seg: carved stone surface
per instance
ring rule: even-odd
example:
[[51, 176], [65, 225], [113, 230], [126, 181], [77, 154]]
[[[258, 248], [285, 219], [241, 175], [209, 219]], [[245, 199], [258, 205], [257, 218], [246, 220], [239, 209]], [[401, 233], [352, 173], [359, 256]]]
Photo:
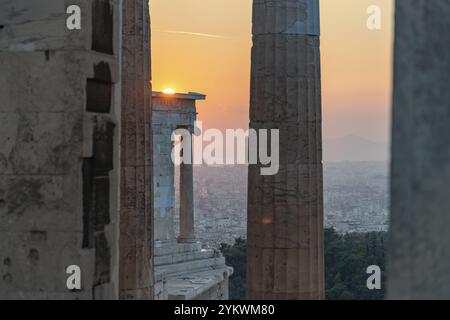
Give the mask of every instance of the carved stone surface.
[[120, 299], [145, 299], [153, 297], [153, 266], [152, 253], [153, 249], [152, 172], [151, 106], [150, 18], [149, 13], [149, 5], [147, 0], [124, 0], [122, 15], [123, 20], [122, 39], [122, 111], [121, 134], [121, 190], [120, 227]]
[[450, 1], [433, 1], [417, 0], [396, 2], [395, 67], [393, 109], [391, 207], [390, 236], [388, 262], [388, 299], [450, 299], [450, 187], [450, 59], [450, 45], [448, 33], [450, 29]]
[[[85, 19], [81, 30], [70, 31], [66, 27], [66, 6], [64, 1], [51, 0], [5, 0], [0, 3], [0, 299], [113, 299], [118, 297], [117, 263], [118, 259], [118, 200], [115, 196], [119, 191], [119, 146], [118, 128], [120, 116], [118, 103], [109, 96], [119, 82], [119, 56], [92, 51], [92, 34], [98, 30]], [[67, 279], [66, 268], [74, 264], [81, 268], [81, 290], [69, 290], [66, 284]], [[111, 1], [103, 8], [114, 23], [111, 27], [111, 37], [118, 39], [119, 6], [117, 1]], [[86, 93], [90, 78], [104, 84], [101, 96]], [[70, 4], [77, 4], [87, 16], [92, 12], [93, 1], [75, 0]], [[113, 41], [116, 52], [119, 41]]]
[[258, 165], [249, 165], [248, 215], [247, 298], [252, 299], [324, 299], [323, 204], [321, 132], [321, 96], [318, 0], [278, 0], [274, 1], [254, 0], [253, 17], [253, 38], [251, 84], [250, 127], [256, 129], [280, 129], [280, 171], [275, 176], [262, 176]]

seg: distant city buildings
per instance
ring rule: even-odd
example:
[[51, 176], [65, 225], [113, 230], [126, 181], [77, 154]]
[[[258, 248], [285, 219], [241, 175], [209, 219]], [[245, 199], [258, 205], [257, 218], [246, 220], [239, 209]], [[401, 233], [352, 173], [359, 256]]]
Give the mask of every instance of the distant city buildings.
[[327, 162], [324, 167], [324, 189], [325, 227], [333, 227], [338, 233], [357, 232], [387, 231], [388, 227], [388, 205], [389, 201], [388, 190], [388, 162]]
[[[324, 187], [325, 227], [332, 227], [339, 233], [357, 232], [388, 231], [388, 162], [329, 162], [324, 164]], [[247, 226], [246, 216], [247, 196], [247, 170], [246, 166], [224, 167], [205, 167], [195, 167], [194, 182], [196, 225], [196, 232], [202, 244], [212, 248], [218, 248], [221, 243], [233, 244], [236, 238], [245, 238]]]

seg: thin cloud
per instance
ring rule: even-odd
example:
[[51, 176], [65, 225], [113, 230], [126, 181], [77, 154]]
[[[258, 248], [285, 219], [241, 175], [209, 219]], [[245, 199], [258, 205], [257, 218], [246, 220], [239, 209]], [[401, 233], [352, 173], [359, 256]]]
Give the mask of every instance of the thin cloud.
[[227, 39], [227, 37], [219, 35], [210, 34], [193, 32], [180, 31], [168, 30], [156, 30], [165, 33], [178, 34], [183, 35], [187, 35], [201, 37], [213, 38], [220, 39]]

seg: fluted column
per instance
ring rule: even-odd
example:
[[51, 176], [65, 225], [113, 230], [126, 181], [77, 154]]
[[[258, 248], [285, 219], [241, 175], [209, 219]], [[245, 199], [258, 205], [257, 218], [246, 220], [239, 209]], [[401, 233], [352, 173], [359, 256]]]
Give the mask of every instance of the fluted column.
[[247, 295], [248, 299], [324, 299], [323, 203], [321, 133], [321, 96], [319, 30], [319, 0], [253, 0], [253, 38], [251, 84], [250, 127], [256, 129], [280, 129], [280, 170], [275, 176], [261, 176], [259, 165], [251, 165], [249, 169], [248, 210]]
[[450, 2], [446, 1], [396, 1], [396, 17], [392, 146], [390, 235], [388, 261], [388, 299], [450, 299], [450, 293], [450, 116], [450, 34]]
[[121, 139], [121, 199], [120, 222], [120, 299], [147, 299], [153, 297], [153, 273], [152, 260], [153, 244], [152, 227], [153, 223], [152, 202], [152, 178], [151, 99], [150, 25], [148, 0], [123, 0], [122, 51], [122, 116]]

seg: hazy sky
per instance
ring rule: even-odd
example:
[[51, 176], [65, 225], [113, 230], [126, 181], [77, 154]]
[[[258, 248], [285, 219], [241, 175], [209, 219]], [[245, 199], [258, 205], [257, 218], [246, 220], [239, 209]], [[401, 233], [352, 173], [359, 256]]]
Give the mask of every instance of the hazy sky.
[[[153, 77], [154, 91], [170, 87], [179, 92], [195, 91], [207, 94], [207, 100], [198, 104], [199, 120], [204, 121], [204, 127], [229, 128], [247, 128], [248, 122], [251, 35], [251, 0], [151, 0]], [[337, 138], [351, 133], [376, 141], [388, 141], [390, 118], [390, 111], [393, 19], [393, 0], [320, 0], [321, 6], [322, 88], [323, 98], [324, 138]], [[369, 15], [365, 12], [370, 5], [378, 5], [382, 10], [382, 30], [372, 31], [365, 26]]]

